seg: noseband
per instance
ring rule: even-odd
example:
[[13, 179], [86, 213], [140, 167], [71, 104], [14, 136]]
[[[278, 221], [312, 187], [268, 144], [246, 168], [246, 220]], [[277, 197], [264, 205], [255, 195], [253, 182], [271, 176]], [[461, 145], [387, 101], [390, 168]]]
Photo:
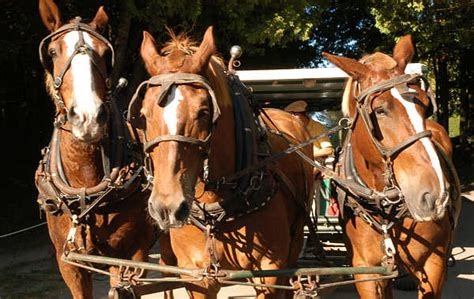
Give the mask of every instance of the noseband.
[[145, 154], [147, 155], [145, 165], [148, 173], [149, 181], [152, 177], [153, 173], [151, 169], [151, 164], [149, 161], [149, 154], [159, 143], [172, 141], [190, 144], [198, 147], [204, 151], [207, 159], [212, 134], [216, 125], [216, 122], [220, 115], [220, 111], [214, 91], [207, 79], [200, 75], [188, 73], [172, 73], [170, 74], [163, 74], [152, 77], [139, 85], [129, 105], [127, 120], [133, 125], [137, 120], [141, 118], [140, 114], [140, 110], [142, 106], [144, 92], [149, 88], [155, 86], [161, 86], [160, 92], [157, 96], [155, 101], [157, 105], [164, 106], [166, 97], [170, 91], [172, 86], [195, 84], [196, 83], [204, 86], [211, 96], [211, 103], [213, 107], [212, 118], [212, 126], [207, 137], [203, 139], [199, 139], [187, 136], [177, 134], [173, 135], [164, 135], [158, 136], [147, 142], [146, 129], [144, 129], [145, 142], [144, 147]]
[[[113, 47], [109, 41], [95, 30], [94, 28], [82, 22], [80, 17], [76, 17], [70, 24], [66, 24], [47, 36], [40, 42], [39, 49], [39, 59], [46, 71], [48, 71], [53, 77], [54, 75], [52, 61], [47, 59], [48, 53], [48, 49], [47, 45], [55, 38], [63, 35], [69, 32], [77, 31], [79, 35], [79, 39], [74, 47], [74, 51], [71, 55], [54, 80], [53, 86], [55, 91], [54, 98], [56, 103], [59, 107], [59, 111], [65, 111], [67, 116], [68, 110], [60, 94], [59, 90], [62, 84], [64, 76], [67, 71], [70, 67], [73, 59], [77, 54], [87, 54], [91, 59], [93, 66], [98, 70], [106, 85], [108, 93], [110, 93], [110, 79], [108, 75], [109, 70], [104, 71], [100, 68], [98, 60], [99, 58], [97, 52], [84, 42], [84, 32], [85, 32], [93, 36], [105, 44], [111, 50], [111, 62], [110, 67], [113, 67], [115, 56]], [[63, 125], [65, 121], [65, 115], [59, 122]]]
[[[353, 126], [359, 114], [375, 147], [382, 158], [384, 163], [384, 181], [385, 185], [384, 192], [386, 195], [386, 205], [397, 203], [404, 198], [400, 188], [395, 180], [393, 168], [393, 162], [400, 152], [408, 148], [422, 138], [433, 136], [431, 130], [426, 130], [415, 134], [409, 137], [392, 148], [388, 148], [380, 143], [375, 134], [375, 127], [370, 116], [370, 97], [375, 97], [380, 94], [393, 88], [399, 90], [401, 94], [405, 93], [408, 88], [407, 84], [419, 80], [424, 80], [426, 85], [426, 81], [421, 74], [404, 74], [381, 82], [362, 91], [355, 99], [357, 103], [356, 115], [354, 117]], [[435, 109], [436, 104], [431, 96], [429, 96], [432, 105]]]

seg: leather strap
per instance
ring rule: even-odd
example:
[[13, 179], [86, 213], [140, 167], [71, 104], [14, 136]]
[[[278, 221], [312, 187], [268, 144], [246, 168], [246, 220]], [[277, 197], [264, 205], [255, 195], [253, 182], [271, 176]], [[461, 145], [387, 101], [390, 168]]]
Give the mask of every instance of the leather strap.
[[399, 76], [398, 76], [381, 82], [370, 87], [364, 90], [357, 96], [355, 98], [357, 102], [364, 102], [367, 97], [375, 93], [376, 93], [390, 89], [397, 85], [407, 83], [423, 76], [420, 74], [404, 74]]
[[156, 86], [160, 86], [162, 87], [156, 99], [156, 103], [163, 106], [163, 102], [172, 85], [184, 85], [197, 83], [204, 86], [210, 94], [213, 108], [212, 122], [215, 123], [221, 114], [216, 96], [208, 80], [201, 75], [189, 73], [170, 73], [168, 74], [163, 74], [151, 77], [151, 78], [141, 83], [136, 90], [129, 104], [127, 116], [127, 120], [131, 123], [135, 119], [140, 117], [141, 102], [143, 101], [143, 92], [150, 87]]
[[164, 142], [174, 141], [179, 142], [191, 144], [195, 145], [204, 149], [206, 149], [209, 147], [209, 143], [211, 138], [211, 134], [209, 134], [206, 138], [202, 140], [190, 137], [179, 135], [167, 135], [159, 136], [150, 141], [145, 143], [144, 147], [144, 151], [147, 152], [151, 152], [159, 143]]
[[114, 50], [112, 44], [92, 27], [84, 23], [80, 23], [81, 19], [77, 16], [72, 23], [64, 25], [57, 30], [47, 36], [40, 42], [39, 47], [39, 59], [43, 66], [46, 70], [51, 72], [51, 66], [47, 62], [46, 57], [47, 53], [47, 49], [46, 44], [50, 42], [54, 38], [62, 35], [68, 32], [73, 31], [81, 31], [89, 33], [102, 42], [110, 49], [111, 53], [111, 66], [113, 67], [115, 60], [115, 55]]

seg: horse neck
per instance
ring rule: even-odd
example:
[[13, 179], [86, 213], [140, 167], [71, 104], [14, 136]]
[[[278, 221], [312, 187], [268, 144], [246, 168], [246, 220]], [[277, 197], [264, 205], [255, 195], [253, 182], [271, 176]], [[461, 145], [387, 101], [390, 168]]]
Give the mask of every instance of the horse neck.
[[381, 191], [384, 187], [384, 164], [381, 156], [374, 145], [364, 124], [360, 116], [359, 116], [355, 123], [353, 131], [351, 135], [352, 140], [351, 140], [353, 155], [354, 165], [360, 177], [368, 187]]
[[104, 175], [102, 161], [101, 148], [99, 143], [93, 144], [89, 144], [79, 141], [73, 137], [72, 133], [61, 129], [60, 134], [60, 145], [61, 161], [65, 177], [66, 177], [71, 187], [79, 188], [82, 187], [91, 187], [97, 185], [102, 179]]
[[[217, 180], [223, 177], [232, 175], [235, 171], [235, 158], [236, 160], [235, 147], [234, 119], [232, 107], [220, 107], [221, 111], [221, 115], [218, 121], [218, 123], [213, 133], [210, 150], [209, 159], [209, 168], [210, 180]], [[215, 202], [220, 200], [220, 198], [215, 192], [206, 192], [204, 196], [200, 197], [197, 201], [204, 202]], [[201, 180], [196, 187], [196, 194], [203, 194], [200, 192], [204, 192], [204, 184]]]

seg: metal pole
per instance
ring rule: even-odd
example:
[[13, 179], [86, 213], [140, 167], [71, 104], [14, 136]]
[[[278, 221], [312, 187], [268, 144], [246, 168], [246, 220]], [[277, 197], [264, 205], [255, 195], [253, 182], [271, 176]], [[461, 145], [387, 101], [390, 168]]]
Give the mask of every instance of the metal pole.
[[119, 266], [135, 268], [143, 269], [153, 271], [158, 271], [172, 274], [189, 276], [195, 278], [200, 278], [201, 276], [202, 270], [198, 269], [189, 269], [171, 266], [157, 264], [145, 262], [134, 261], [123, 259], [106, 257], [94, 255], [86, 254], [82, 254], [74, 252], [71, 252], [66, 255], [63, 255], [62, 259], [66, 261], [77, 261], [93, 263], [102, 264], [113, 266]]
[[226, 274], [225, 280], [234, 280], [261, 277], [283, 277], [281, 276], [290, 277], [296, 276], [317, 275], [345, 275], [368, 274], [373, 274], [388, 275], [393, 274], [393, 271], [384, 266], [377, 266], [375, 267], [339, 267], [317, 268], [303, 268], [291, 269], [269, 270], [247, 271], [249, 270], [233, 271], [220, 270], [221, 272]]

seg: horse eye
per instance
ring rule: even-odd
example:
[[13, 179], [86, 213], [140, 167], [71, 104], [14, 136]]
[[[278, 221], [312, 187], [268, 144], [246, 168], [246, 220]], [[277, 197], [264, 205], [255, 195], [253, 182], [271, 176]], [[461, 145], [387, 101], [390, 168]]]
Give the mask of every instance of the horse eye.
[[203, 109], [199, 111], [197, 115], [198, 119], [202, 120], [206, 120], [209, 116], [209, 110], [205, 109]]
[[383, 116], [387, 114], [387, 112], [385, 108], [381, 106], [377, 107], [376, 106], [373, 110], [377, 116]]
[[57, 55], [57, 53], [55, 49], [52, 48], [48, 50], [48, 53], [51, 58], [55, 58]]

